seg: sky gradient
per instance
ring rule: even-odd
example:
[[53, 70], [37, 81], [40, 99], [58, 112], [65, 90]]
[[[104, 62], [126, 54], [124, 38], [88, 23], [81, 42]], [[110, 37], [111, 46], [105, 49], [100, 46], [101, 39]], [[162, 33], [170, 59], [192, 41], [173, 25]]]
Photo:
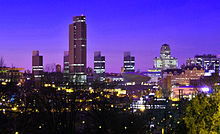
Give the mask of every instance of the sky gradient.
[[69, 31], [68, 27], [72, 22], [72, 17], [77, 16], [82, 14], [86, 16], [87, 30], [87, 60], [88, 66], [93, 67], [93, 56], [94, 51], [101, 51], [106, 57], [106, 72], [120, 72], [120, 67], [123, 66], [123, 51], [131, 51], [131, 54], [136, 57], [136, 70], [145, 71], [153, 66], [153, 58], [159, 55], [161, 45], [165, 43], [169, 44], [171, 48], [171, 55], [178, 58], [179, 64], [185, 63], [186, 57], [192, 57], [197, 54], [220, 54], [220, 1], [208, 0], [135, 0], [131, 1], [127, 0], [0, 0], [0, 54], [5, 60], [7, 66], [23, 67], [26, 69], [31, 69], [32, 59], [32, 50], [39, 50], [40, 54], [44, 56], [44, 65], [48, 64], [57, 63], [63, 65], [63, 54], [65, 50], [68, 50], [69, 46], [68, 40], [69, 36]]

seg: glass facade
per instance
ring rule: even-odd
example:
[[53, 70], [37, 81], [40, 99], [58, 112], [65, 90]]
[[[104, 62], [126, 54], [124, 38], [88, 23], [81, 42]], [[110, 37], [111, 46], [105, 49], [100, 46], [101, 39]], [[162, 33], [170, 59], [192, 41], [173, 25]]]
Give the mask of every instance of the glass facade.
[[170, 46], [166, 44], [164, 44], [163, 46], [162, 44], [160, 55], [160, 57], [155, 57], [153, 61], [154, 63], [153, 62], [153, 67], [156, 69], [166, 70], [167, 69], [176, 69], [178, 66], [178, 62], [177, 58], [173, 57], [171, 57], [171, 55]]
[[135, 57], [134, 57], [130, 55], [130, 52], [124, 52], [124, 72], [135, 72]]

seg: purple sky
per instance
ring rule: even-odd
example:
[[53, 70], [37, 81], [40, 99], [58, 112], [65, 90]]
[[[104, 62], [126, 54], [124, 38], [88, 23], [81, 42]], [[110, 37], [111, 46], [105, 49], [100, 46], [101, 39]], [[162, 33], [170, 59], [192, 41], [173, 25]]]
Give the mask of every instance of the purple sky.
[[102, 55], [106, 55], [106, 72], [119, 72], [123, 62], [123, 51], [130, 51], [136, 58], [136, 70], [145, 71], [153, 66], [153, 58], [159, 56], [161, 44], [168, 43], [171, 47], [171, 54], [179, 59], [179, 65], [185, 62], [186, 57], [192, 57], [196, 54], [201, 54], [208, 53], [220, 55], [220, 1], [208, 0], [135, 0], [131, 1], [127, 0], [0, 0], [0, 43], [1, 47], [0, 52], [0, 56], [4, 57], [7, 66], [13, 65], [19, 67], [23, 67], [26, 69], [31, 69], [31, 56], [33, 50], [39, 50], [40, 54], [44, 56], [44, 65], [54, 63], [58, 63], [63, 65], [63, 52], [68, 49], [68, 26], [72, 21], [73, 16], [84, 14], [87, 20], [87, 34], [88, 66], [93, 67], [93, 52], [98, 50], [102, 51]]

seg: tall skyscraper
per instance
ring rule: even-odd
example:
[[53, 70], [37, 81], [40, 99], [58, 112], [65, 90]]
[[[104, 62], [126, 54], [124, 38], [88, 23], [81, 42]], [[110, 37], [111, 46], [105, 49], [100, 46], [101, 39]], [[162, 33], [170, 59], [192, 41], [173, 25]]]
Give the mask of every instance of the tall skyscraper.
[[101, 56], [101, 52], [100, 51], [96, 51], [95, 53], [94, 51], [94, 79], [102, 81], [105, 81], [105, 56]]
[[87, 58], [86, 50], [87, 46], [86, 28], [85, 16], [81, 15], [83, 16], [77, 16], [73, 17], [73, 24], [70, 24], [69, 27], [69, 68], [70, 80], [73, 82], [77, 82], [81, 83], [86, 82], [86, 76]]
[[124, 72], [135, 72], [135, 57], [133, 56], [131, 56], [130, 52], [124, 52]]
[[171, 56], [171, 53], [170, 46], [166, 44], [165, 44], [163, 45], [162, 45], [160, 53], [160, 57], [155, 57], [153, 61], [154, 62], [153, 67], [156, 69], [166, 70], [167, 69], [176, 69], [178, 65], [178, 63], [177, 58]]
[[42, 80], [43, 76], [43, 56], [39, 56], [39, 51], [33, 51], [32, 56], [32, 71], [33, 79], [38, 81]]
[[69, 74], [69, 51], [64, 51], [64, 61], [63, 59], [64, 63], [64, 67], [63, 71], [64, 77], [66, 80], [70, 78], [68, 78]]

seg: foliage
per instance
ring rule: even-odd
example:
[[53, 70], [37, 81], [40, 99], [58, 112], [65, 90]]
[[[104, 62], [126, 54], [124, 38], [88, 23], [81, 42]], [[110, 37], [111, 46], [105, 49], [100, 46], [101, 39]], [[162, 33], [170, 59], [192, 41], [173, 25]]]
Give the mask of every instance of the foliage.
[[[37, 134], [45, 133], [50, 134], [61, 134], [63, 133], [68, 134], [77, 133], [81, 134], [88, 133], [133, 133], [144, 132], [141, 126], [144, 126], [145, 120], [140, 116], [135, 117], [128, 111], [123, 111], [124, 108], [128, 109], [126, 105], [122, 108], [112, 107], [112, 105], [119, 104], [123, 101], [118, 98], [118, 96], [114, 95], [109, 99], [105, 97], [107, 93], [102, 91], [106, 85], [95, 83], [93, 88], [95, 89], [94, 93], [91, 93], [78, 85], [70, 84], [70, 87], [74, 89], [74, 92], [68, 93], [62, 90], [57, 91], [55, 88], [49, 87], [42, 87], [38, 89], [34, 88], [32, 84], [26, 86], [29, 87], [19, 87], [15, 84], [11, 83], [7, 83], [7, 85], [0, 85], [0, 95], [5, 97], [6, 100], [9, 100], [12, 94], [16, 96], [14, 102], [5, 104], [2, 108], [7, 106], [12, 107], [17, 106], [18, 111], [12, 111], [8, 109], [5, 113], [0, 112], [0, 134], [13, 133], [17, 132], [24, 134], [30, 134], [28, 133]], [[101, 125], [101, 129], [98, 127]], [[84, 121], [86, 123], [81, 123]]]
[[220, 92], [213, 94], [209, 96], [205, 94], [200, 94], [195, 97], [189, 104], [186, 109], [186, 115], [184, 119], [187, 127], [189, 129], [189, 133], [194, 134], [198, 133], [201, 134], [206, 134], [210, 133], [215, 134], [219, 134], [220, 132]]

